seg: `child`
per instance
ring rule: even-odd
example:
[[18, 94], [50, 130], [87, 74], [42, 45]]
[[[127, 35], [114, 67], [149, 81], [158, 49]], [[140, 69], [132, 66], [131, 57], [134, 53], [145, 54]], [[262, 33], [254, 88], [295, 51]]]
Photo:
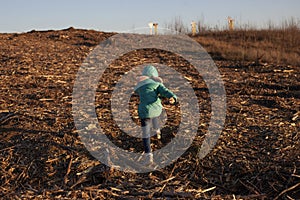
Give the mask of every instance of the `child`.
[[142, 74], [142, 76], [138, 77], [138, 83], [135, 89], [136, 93], [140, 96], [140, 103], [138, 107], [138, 114], [141, 121], [142, 130], [143, 134], [143, 141], [146, 158], [145, 162], [149, 164], [153, 163], [153, 155], [151, 150], [150, 141], [150, 137], [151, 123], [158, 139], [162, 138], [161, 137], [160, 132], [159, 121], [158, 117], [161, 115], [163, 106], [162, 107], [161, 101], [159, 97], [164, 97], [169, 98], [169, 102], [172, 104], [176, 103], [177, 99], [176, 95], [169, 90], [163, 85], [162, 80], [158, 75], [157, 69], [153, 65], [149, 65], [144, 67]]

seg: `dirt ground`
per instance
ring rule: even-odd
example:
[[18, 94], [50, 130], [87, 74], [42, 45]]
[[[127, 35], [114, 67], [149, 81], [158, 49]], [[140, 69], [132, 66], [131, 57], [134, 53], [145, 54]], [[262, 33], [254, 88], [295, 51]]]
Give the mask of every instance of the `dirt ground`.
[[[74, 125], [72, 113], [72, 92], [77, 71], [88, 54], [100, 42], [114, 34], [70, 28], [62, 31], [33, 31], [21, 34], [0, 34], [0, 85], [1, 89], [0, 108], [0, 199], [101, 199], [105, 198], [128, 199], [247, 199], [300, 199], [300, 82], [300, 66], [283, 65], [279, 66], [266, 63], [240, 63], [222, 60], [215, 60], [224, 82], [227, 96], [227, 114], [224, 129], [214, 149], [202, 160], [198, 159], [197, 155], [207, 128], [210, 115], [210, 96], [205, 84], [192, 69], [188, 62], [169, 53], [154, 49], [142, 50], [127, 54], [115, 62], [106, 72], [96, 96], [96, 111], [101, 125], [105, 127], [106, 135], [117, 145], [124, 149], [138, 151], [142, 150], [142, 140], [127, 136], [115, 125], [110, 109], [110, 98], [116, 81], [132, 67], [148, 62], [164, 63], [187, 76], [197, 96], [201, 113], [201, 120], [199, 124], [198, 133], [191, 146], [176, 162], [162, 169], [147, 173], [138, 174], [111, 169], [105, 175], [100, 171], [101, 163], [90, 155], [81, 141]], [[176, 116], [169, 119], [162, 131], [162, 141], [152, 138], [153, 149], [159, 149], [168, 143], [175, 134], [180, 119]], [[130, 103], [132, 115], [135, 120], [137, 99], [134, 95]], [[178, 106], [170, 106], [164, 101], [168, 115], [178, 112]]]

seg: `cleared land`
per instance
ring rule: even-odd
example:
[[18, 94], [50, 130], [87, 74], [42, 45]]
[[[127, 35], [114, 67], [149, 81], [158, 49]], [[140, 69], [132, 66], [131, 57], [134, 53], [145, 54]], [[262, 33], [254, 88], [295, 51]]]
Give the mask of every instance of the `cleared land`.
[[[101, 163], [93, 158], [81, 143], [72, 118], [72, 91], [76, 73], [84, 59], [95, 46], [114, 34], [85, 30], [69, 29], [58, 31], [31, 32], [22, 34], [0, 34], [0, 85], [1, 89], [0, 122], [0, 199], [94, 199], [107, 198], [128, 199], [151, 198], [155, 199], [174, 198], [231, 199], [300, 199], [300, 103], [299, 64], [282, 60], [272, 62], [268, 60], [248, 58], [243, 60], [227, 57], [217, 50], [219, 38], [224, 37], [218, 32], [193, 38], [210, 51], [218, 67], [225, 83], [227, 98], [227, 118], [224, 129], [214, 149], [202, 160], [197, 160], [197, 154], [207, 128], [207, 119], [210, 115], [209, 94], [205, 85], [193, 71], [189, 63], [167, 52], [153, 49], [137, 51], [126, 55], [118, 60], [108, 69], [104, 81], [107, 87], [103, 90], [98, 90], [96, 101], [96, 109], [100, 123], [106, 122], [106, 133], [116, 144], [125, 149], [136, 151], [142, 151], [141, 140], [129, 137], [120, 131], [111, 117], [109, 99], [115, 83], [119, 77], [134, 66], [147, 62], [156, 62], [166, 64], [183, 73], [187, 76], [197, 95], [201, 111], [201, 121], [197, 136], [188, 151], [174, 163], [166, 168], [149, 173], [136, 174], [113, 170], [104, 178], [96, 169]], [[165, 145], [176, 134], [177, 116], [168, 121], [162, 132], [163, 141], [152, 140], [154, 149], [158, 149]], [[228, 34], [238, 38], [224, 39], [226, 46], [231, 45], [230, 49], [238, 46], [229, 41], [239, 41], [238, 32]], [[258, 45], [252, 47], [260, 58], [261, 53], [269, 51]], [[177, 107], [165, 105], [168, 113], [177, 113]], [[134, 96], [131, 101], [132, 115], [135, 115], [134, 109], [138, 101]], [[293, 51], [299, 58], [299, 44]]]

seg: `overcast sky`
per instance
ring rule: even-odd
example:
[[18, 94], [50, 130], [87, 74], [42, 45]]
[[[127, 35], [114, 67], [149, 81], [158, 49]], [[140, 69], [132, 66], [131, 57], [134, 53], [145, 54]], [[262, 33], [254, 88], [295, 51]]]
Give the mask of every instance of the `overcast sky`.
[[169, 23], [177, 17], [180, 17], [185, 24], [190, 25], [191, 21], [200, 21], [211, 27], [217, 26], [221, 27], [226, 25], [228, 15], [235, 19], [237, 26], [241, 24], [248, 24], [259, 27], [267, 25], [270, 20], [275, 24], [280, 24], [285, 20], [292, 18], [300, 20], [300, 0], [146, 0], [105, 0], [107, 1], [96, 0], [0, 0], [0, 17], [1, 21], [0, 26], [0, 32], [26, 32], [34, 29], [37, 30], [60, 29], [67, 28], [71, 26], [77, 28], [92, 29], [104, 31], [126, 31], [135, 28], [147, 27], [148, 22], [158, 22], [161, 27]]

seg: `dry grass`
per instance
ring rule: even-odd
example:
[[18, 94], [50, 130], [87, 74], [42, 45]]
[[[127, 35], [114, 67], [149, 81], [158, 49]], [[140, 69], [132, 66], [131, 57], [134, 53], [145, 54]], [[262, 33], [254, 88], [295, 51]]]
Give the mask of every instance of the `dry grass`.
[[[200, 20], [197, 22], [198, 34], [193, 38], [198, 42], [211, 54], [214, 59], [237, 61], [243, 64], [249, 61], [258, 64], [262, 62], [283, 65], [294, 65], [299, 66], [300, 62], [299, 58], [300, 52], [300, 19], [291, 18], [276, 26], [270, 21], [269, 23], [264, 29], [260, 29], [254, 26], [240, 25], [242, 26], [236, 28], [234, 31], [230, 31], [225, 27], [221, 29], [217, 27], [213, 28], [205, 25], [203, 21]], [[189, 26], [185, 25], [180, 17], [176, 17], [172, 22], [168, 24], [166, 28], [170, 29], [179, 33], [189, 34]]]
[[221, 59], [238, 61], [242, 62], [249, 61], [254, 61], [257, 63], [264, 62], [276, 64], [300, 65], [299, 54], [300, 56], [300, 29], [296, 27], [289, 27], [285, 28], [264, 30], [241, 30], [229, 31], [225, 30], [219, 31], [207, 31], [197, 35], [193, 38], [202, 45], [215, 59]]

